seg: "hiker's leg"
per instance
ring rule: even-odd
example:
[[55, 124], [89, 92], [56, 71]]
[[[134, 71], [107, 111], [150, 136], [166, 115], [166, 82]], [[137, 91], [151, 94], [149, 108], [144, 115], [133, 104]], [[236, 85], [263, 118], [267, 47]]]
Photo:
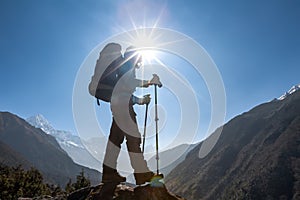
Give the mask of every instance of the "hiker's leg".
[[126, 133], [126, 143], [130, 158], [131, 164], [133, 168], [136, 173], [142, 173], [146, 171], [149, 171], [146, 161], [144, 159], [143, 152], [142, 154], [141, 147], [141, 135], [138, 129], [136, 118], [136, 115], [133, 109], [133, 106], [129, 106], [129, 111], [131, 118], [133, 122], [133, 126], [130, 133]]
[[127, 135], [126, 138], [126, 143], [130, 159], [131, 164], [135, 172], [140, 173], [147, 171], [149, 171], [146, 161], [144, 159], [143, 153], [142, 153], [140, 145], [141, 145], [141, 138], [139, 138], [129, 135]]
[[126, 134], [126, 143], [129, 154], [131, 164], [134, 170], [134, 174], [137, 186], [138, 185], [143, 184], [143, 183], [151, 181], [151, 179], [154, 175], [154, 173], [150, 171], [144, 158], [144, 156], [141, 150], [141, 135], [138, 129], [135, 116], [136, 116], [134, 112], [132, 107], [129, 109], [131, 117], [134, 123], [134, 127], [133, 132], [129, 133], [131, 134]]
[[122, 142], [124, 141], [124, 134], [120, 129], [114, 119], [113, 120], [112, 125], [110, 131], [109, 139], [107, 143], [106, 151], [103, 164], [103, 174], [106, 173], [116, 172], [117, 165], [117, 161], [120, 151]]
[[134, 175], [136, 182], [137, 185], [140, 185], [145, 183], [146, 182], [150, 182], [152, 178], [154, 175], [154, 173], [150, 171], [145, 160], [144, 159], [143, 152], [142, 154], [140, 146], [141, 144], [141, 138], [139, 137], [135, 137], [128, 135], [126, 137], [126, 143], [128, 150], [131, 163], [132, 166], [134, 170]]

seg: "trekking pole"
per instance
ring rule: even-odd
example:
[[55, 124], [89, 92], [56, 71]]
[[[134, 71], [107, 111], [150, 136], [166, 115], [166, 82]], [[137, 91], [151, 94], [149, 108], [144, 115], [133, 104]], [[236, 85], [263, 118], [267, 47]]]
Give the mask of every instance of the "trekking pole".
[[158, 145], [158, 119], [159, 121], [158, 117], [157, 104], [157, 85], [154, 85], [155, 91], [155, 115], [156, 131], [156, 152], [157, 168], [157, 175], [159, 175], [159, 157], [158, 148], [159, 150]]
[[[146, 106], [145, 117], [144, 126], [143, 141], [142, 151], [144, 154], [145, 143], [146, 133], [147, 121], [148, 109], [149, 103], [147, 103]], [[149, 95], [150, 94], [146, 95], [143, 97], [147, 96], [151, 96]]]

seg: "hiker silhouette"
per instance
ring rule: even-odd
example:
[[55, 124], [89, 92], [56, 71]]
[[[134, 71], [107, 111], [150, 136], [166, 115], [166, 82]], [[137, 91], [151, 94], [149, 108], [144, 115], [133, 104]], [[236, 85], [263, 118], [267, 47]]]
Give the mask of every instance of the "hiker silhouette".
[[[137, 87], [148, 87], [151, 85], [158, 85], [160, 88], [162, 85], [157, 75], [153, 75], [152, 80], [140, 80], [136, 78], [136, 69], [142, 67], [142, 57], [134, 47], [130, 47], [125, 50], [124, 56], [119, 56], [115, 59], [118, 62], [112, 62], [106, 71], [110, 71], [109, 76], [105, 71], [99, 81], [98, 86], [102, 84], [101, 81], [105, 79], [106, 86], [110, 84], [113, 86], [113, 90], [109, 92], [110, 96], [105, 101], [110, 102], [110, 105], [113, 117], [109, 138], [107, 144], [103, 165], [103, 169], [102, 182], [105, 184], [109, 184], [116, 185], [121, 182], [125, 182], [126, 178], [120, 175], [117, 170], [117, 161], [123, 141], [126, 139], [126, 144], [128, 151], [131, 165], [134, 170], [134, 175], [137, 186], [151, 181], [154, 174], [148, 167], [141, 150], [141, 135], [138, 129], [136, 114], [133, 107], [136, 104], [140, 105], [149, 104], [151, 100], [150, 96], [146, 95], [140, 98], [133, 95], [133, 94]], [[97, 98], [102, 100], [101, 93]]]

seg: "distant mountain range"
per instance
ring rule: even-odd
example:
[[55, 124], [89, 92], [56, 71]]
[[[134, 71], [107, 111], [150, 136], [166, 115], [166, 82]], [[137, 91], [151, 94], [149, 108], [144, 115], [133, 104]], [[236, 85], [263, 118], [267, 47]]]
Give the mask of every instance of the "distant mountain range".
[[224, 125], [222, 133], [217, 143], [211, 152], [205, 157], [200, 159], [198, 155], [202, 143], [189, 152], [185, 160], [172, 170], [166, 179], [166, 183], [169, 190], [190, 200], [209, 199], [300, 199], [300, 91], [295, 87], [278, 99], [258, 106], [234, 118]]
[[86, 141], [85, 140], [83, 145], [81, 138], [75, 135], [68, 131], [60, 130], [55, 129], [43, 115], [39, 114], [28, 118], [25, 120], [33, 126], [42, 130], [46, 133], [53, 136], [57, 141], [62, 149], [64, 149], [73, 160], [75, 162], [81, 165], [101, 171], [102, 163], [92, 156], [86, 148], [86, 145], [89, 145], [89, 149], [98, 149], [101, 145], [103, 149], [106, 144], [105, 138], [98, 138], [94, 140], [98, 142], [92, 144]]
[[76, 177], [81, 171], [83, 169], [93, 184], [99, 183], [101, 178], [101, 173], [95, 170], [76, 164], [60, 146], [54, 137], [46, 133], [39, 129], [32, 126], [24, 120], [17, 116], [8, 112], [0, 112], [0, 162], [5, 165], [12, 166], [21, 165], [25, 168], [34, 167], [38, 169], [43, 175], [47, 182], [63, 186], [71, 179], [74, 181]]
[[[106, 139], [102, 137], [93, 138], [89, 140], [84, 140], [74, 135], [68, 131], [59, 130], [55, 129], [47, 119], [43, 115], [39, 114], [28, 118], [25, 120], [33, 126], [42, 130], [46, 133], [55, 137], [61, 148], [64, 149], [73, 160], [75, 162], [81, 165], [95, 169], [101, 172], [102, 163], [93, 157], [89, 152], [90, 150], [96, 154], [98, 158], [103, 158], [105, 153]], [[186, 155], [192, 148], [196, 146], [195, 144], [183, 144], [178, 146], [160, 153], [160, 166], [166, 166], [160, 170], [165, 176], [178, 164], [184, 160]], [[156, 162], [155, 155], [147, 161], [150, 168], [154, 171], [156, 170]], [[132, 173], [127, 178], [128, 182], [135, 183], [134, 177]], [[173, 160], [178, 156], [178, 159]], [[87, 147], [89, 151], [86, 148]]]
[[[192, 145], [182, 144], [177, 147], [160, 153], [160, 162], [166, 167], [160, 170], [167, 176], [165, 180], [167, 186], [170, 191], [191, 200], [206, 199], [300, 199], [300, 85], [296, 85], [280, 97], [270, 102], [262, 104], [234, 118], [224, 125], [221, 136], [210, 153], [205, 158], [199, 158], [199, 149], [203, 143]], [[91, 151], [96, 152], [98, 157], [103, 155], [106, 143], [105, 138], [95, 138], [85, 141], [67, 131], [57, 130], [42, 116], [38, 115], [30, 118], [26, 121], [15, 115], [7, 112], [0, 112], [0, 164], [11, 166], [21, 165], [27, 169], [32, 166], [41, 171], [47, 182], [64, 186], [70, 178], [74, 179], [83, 168], [91, 181], [95, 184], [100, 182], [101, 174], [97, 171], [75, 163], [82, 163], [86, 166], [101, 167], [101, 163], [87, 152], [86, 146]], [[168, 159], [184, 149], [184, 154], [177, 160], [170, 164]], [[155, 168], [156, 160], [153, 156], [148, 162], [151, 168]], [[213, 137], [214, 133], [209, 137]]]

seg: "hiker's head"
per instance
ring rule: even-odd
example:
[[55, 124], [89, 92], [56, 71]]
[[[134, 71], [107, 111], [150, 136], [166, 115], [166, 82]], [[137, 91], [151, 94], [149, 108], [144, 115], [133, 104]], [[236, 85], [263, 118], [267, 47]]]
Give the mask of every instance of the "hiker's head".
[[124, 54], [124, 56], [125, 60], [131, 62], [132, 66], [136, 68], [140, 68], [138, 67], [142, 66], [142, 56], [138, 53], [137, 48], [136, 48], [132, 46], [131, 46], [127, 48]]

